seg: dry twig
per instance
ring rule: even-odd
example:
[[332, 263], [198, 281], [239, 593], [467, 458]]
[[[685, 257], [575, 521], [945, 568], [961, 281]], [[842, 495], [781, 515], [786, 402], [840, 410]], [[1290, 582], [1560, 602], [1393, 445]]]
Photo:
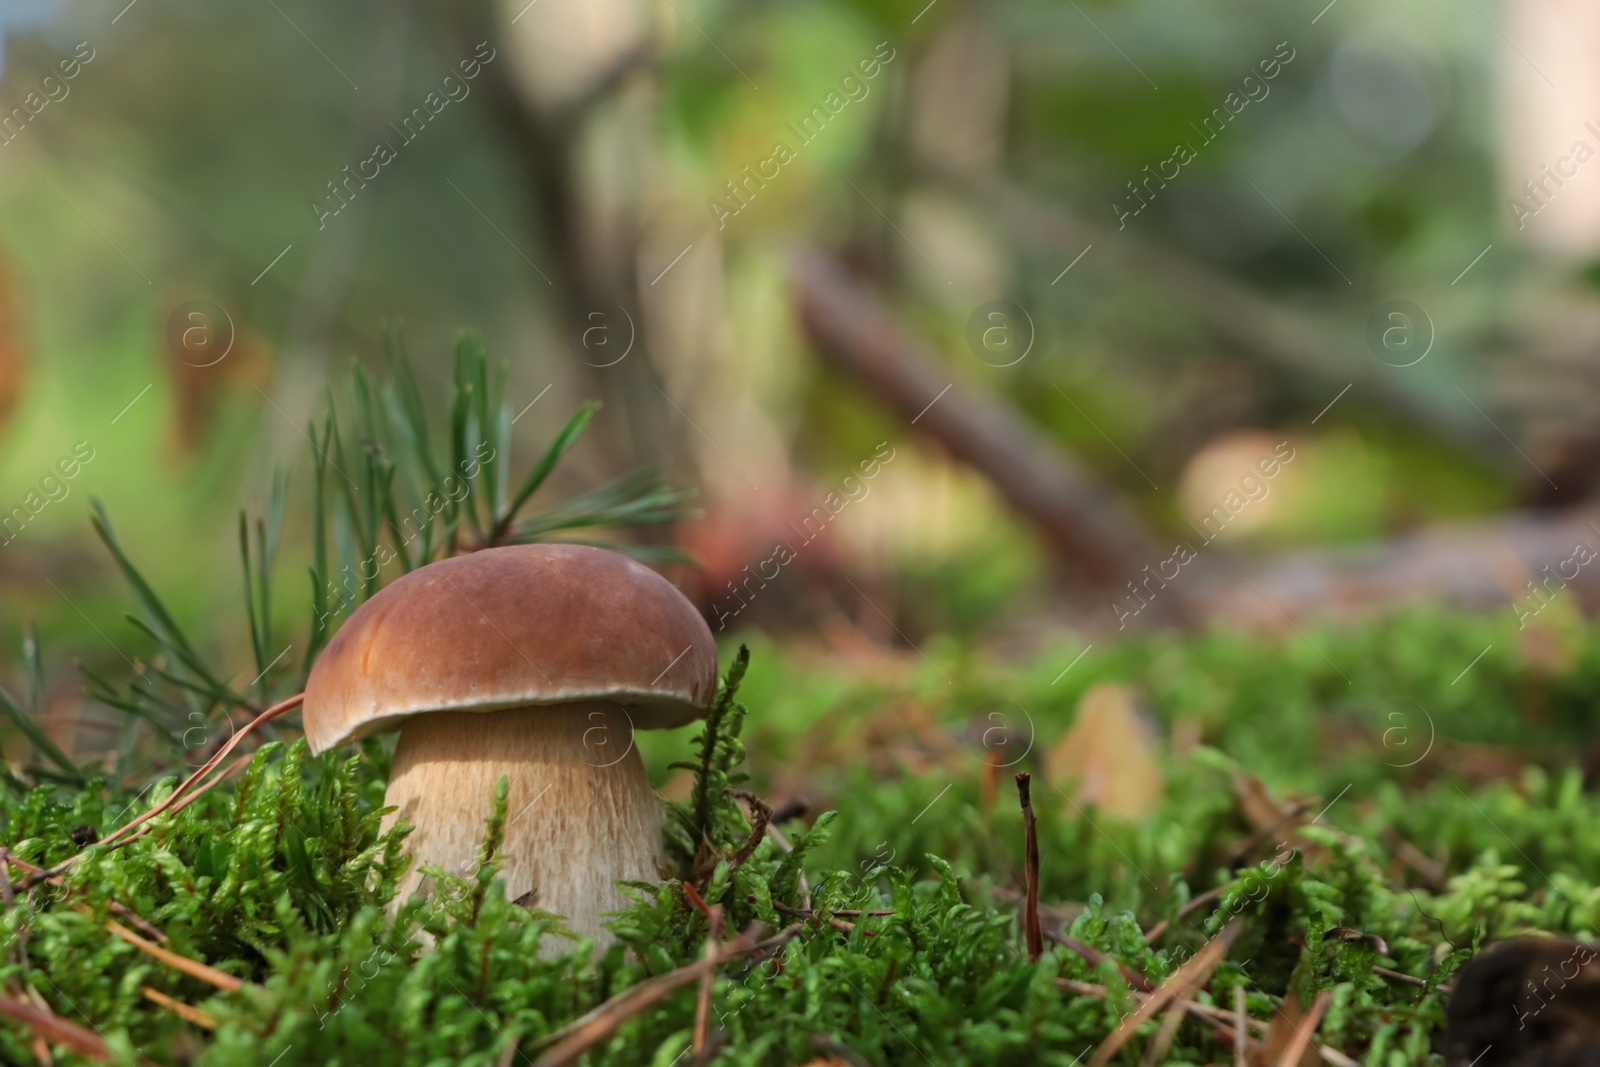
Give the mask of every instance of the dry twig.
[[[830, 915], [844, 918], [871, 917], [885, 917], [899, 914], [893, 909], [876, 909], [863, 911], [859, 909], [840, 909], [831, 911]], [[795, 908], [782, 903], [775, 901], [774, 905], [775, 909], [797, 917], [810, 918], [815, 916], [815, 910]]]
[[1176, 1035], [1179, 1026], [1185, 1017], [1190, 998], [1187, 994], [1180, 994], [1166, 1011], [1161, 1024], [1141, 1060], [1140, 1067], [1158, 1067], [1162, 1063]]
[[256, 728], [300, 706], [304, 699], [303, 691], [268, 708], [235, 734], [209, 759], [176, 789], [165, 801], [130, 821], [107, 836], [102, 843], [109, 845], [116, 843], [120, 836], [170, 809], [181, 808], [180, 802], [194, 786], [212, 772], [235, 747]]
[[[792, 845], [778, 827], [773, 823], [769, 823], [766, 829], [766, 833], [784, 853], [790, 853], [794, 850]], [[809, 885], [805, 872], [802, 868], [798, 873], [798, 887], [801, 894], [802, 904], [802, 910], [809, 914], [812, 907], [812, 903]]]

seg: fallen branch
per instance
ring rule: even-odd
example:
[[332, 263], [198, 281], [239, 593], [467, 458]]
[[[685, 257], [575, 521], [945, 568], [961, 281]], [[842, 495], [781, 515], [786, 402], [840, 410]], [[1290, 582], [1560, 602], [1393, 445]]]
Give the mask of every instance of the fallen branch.
[[[870, 393], [962, 461], [982, 472], [1014, 509], [1035, 523], [1060, 560], [1095, 585], [1114, 588], [1164, 556], [1136, 511], [1089, 468], [1014, 412], [1004, 401], [962, 381], [900, 323], [886, 305], [832, 259], [814, 250], [801, 258], [794, 273], [800, 322], [820, 352], [834, 365], [862, 382]], [[1187, 592], [1174, 585], [1173, 594], [1153, 602], [1156, 611], [1174, 617], [1185, 616]]]
[[[832, 260], [814, 251], [801, 259], [795, 275], [801, 325], [828, 360], [864, 383], [870, 393], [987, 478], [1017, 511], [1034, 523], [1058, 557], [1104, 587], [1118, 587], [1163, 555], [1133, 510], [1060, 445], [1034, 430], [1005, 401], [964, 384], [903, 327], [888, 308]], [[1168, 584], [1149, 606], [1160, 622], [1224, 621], [1232, 625], [1277, 630], [1312, 615], [1353, 622], [1407, 604], [1438, 602], [1469, 608], [1499, 607], [1525, 594], [1526, 583], [1547, 567], [1568, 559], [1576, 542], [1590, 543], [1600, 523], [1600, 511], [1590, 508], [1557, 514], [1519, 513], [1480, 523], [1440, 525], [1394, 541], [1362, 546], [1306, 550], [1246, 564], [1218, 553], [1188, 566], [1184, 580]], [[1583, 607], [1600, 610], [1600, 575], [1584, 569], [1566, 583]], [[1486, 438], [1447, 415], [1434, 425], [1464, 443]], [[1336, 377], [1347, 383], [1355, 376], [1342, 370]]]
[[[1555, 568], [1572, 555], [1575, 543], [1596, 544], [1600, 510], [1580, 508], [1558, 513], [1516, 513], [1477, 523], [1441, 524], [1395, 540], [1348, 547], [1303, 550], [1252, 563], [1247, 571], [1237, 563], [1196, 575], [1206, 616], [1250, 628], [1286, 630], [1285, 616], [1297, 622], [1314, 617], [1354, 623], [1408, 604], [1440, 603], [1459, 608], [1484, 609], [1506, 605], [1529, 595], [1527, 583], [1547, 567]], [[1600, 607], [1600, 575], [1585, 567], [1565, 582], [1565, 591], [1591, 612]]]

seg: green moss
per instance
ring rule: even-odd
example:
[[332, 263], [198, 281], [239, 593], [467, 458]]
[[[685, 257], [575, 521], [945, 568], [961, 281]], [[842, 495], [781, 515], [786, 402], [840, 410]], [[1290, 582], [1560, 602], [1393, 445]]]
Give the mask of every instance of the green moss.
[[[434, 871], [435, 896], [386, 912], [403, 865], [403, 827], [379, 835], [384, 760], [375, 745], [356, 758], [312, 757], [302, 743], [264, 745], [241, 780], [153, 823], [154, 833], [119, 850], [90, 845], [62, 888], [22, 894], [0, 921], [0, 982], [34, 987], [63, 1017], [92, 1026], [129, 1057], [208, 1064], [497, 1063], [512, 1041], [534, 1060], [540, 1039], [635, 983], [700, 958], [709, 929], [677, 880], [630, 888], [636, 904], [615, 919], [619, 942], [601, 955], [579, 942], [565, 955], [541, 959], [541, 940], [562, 935], [558, 921], [507, 901], [494, 874], [503, 821], [489, 825], [480, 872], [465, 878]], [[1204, 997], [1227, 1006], [1240, 986], [1258, 1018], [1291, 986], [1336, 993], [1321, 1036], [1367, 1062], [1433, 1063], [1445, 994], [1376, 976], [1374, 963], [1438, 984], [1480, 939], [1534, 928], [1593, 937], [1600, 926], [1600, 803], [1583, 791], [1577, 772], [1530, 771], [1524, 779], [1467, 791], [1448, 781], [1415, 788], [1385, 782], [1282, 847], [1268, 839], [1230, 868], [1226, 854], [1248, 835], [1230, 785], [1235, 761], [1211, 748], [1178, 761], [1159, 815], [1138, 824], [1062, 816], [1040, 796], [1045, 900], [1084, 902], [1069, 935], [1159, 982], [1229, 921], [1240, 922], [1239, 940]], [[726, 964], [711, 997], [720, 1064], [794, 1064], [837, 1044], [874, 1063], [1069, 1063], [1108, 1034], [1135, 1002], [1117, 969], [1052, 946], [1035, 965], [1026, 960], [1009, 892], [1021, 863], [1021, 821], [1008, 802], [982, 814], [976, 772], [947, 780], [848, 773], [839, 814], [785, 826], [792, 853], [763, 838], [743, 864], [734, 862], [752, 831], [728, 790], [742, 781], [743, 724], [764, 719], [735, 700], [743, 656], [685, 760], [697, 780], [691, 798], [664, 820], [675, 863], [737, 927], [801, 925], [775, 961]], [[104, 782], [39, 788], [0, 799], [6, 838], [21, 859], [47, 865], [79, 851], [69, 835], [87, 822], [103, 834], [171, 793], [170, 779], [139, 796]], [[589, 1054], [591, 1063], [674, 1063], [690, 1042], [696, 997], [690, 986], [626, 1022]], [[170, 949], [245, 980], [244, 991], [228, 994], [169, 968], [103, 929], [114, 899], [167, 933]], [[1408, 877], [1386, 842], [1396, 837], [1447, 847], [1445, 884], [1431, 889]], [[1224, 1052], [1208, 1029], [1186, 1021], [1167, 1062], [1213, 1062]], [[198, 1006], [220, 1025], [210, 1034], [145, 998], [143, 985]], [[30, 1032], [13, 1021], [0, 1026], [0, 1059], [31, 1063]], [[1179, 919], [1183, 903], [1209, 887], [1225, 887], [1213, 906]], [[1062, 992], [1058, 977], [1107, 985], [1106, 999]], [[834, 925], [826, 918], [850, 909], [893, 912]], [[1170, 930], [1152, 946], [1141, 931], [1164, 917]], [[931, 817], [918, 816], [944, 783], [952, 786]], [[803, 869], [815, 918], [801, 917]], [[1340, 928], [1369, 935], [1354, 941], [1329, 936]], [[1132, 1063], [1147, 1037], [1129, 1043]]]

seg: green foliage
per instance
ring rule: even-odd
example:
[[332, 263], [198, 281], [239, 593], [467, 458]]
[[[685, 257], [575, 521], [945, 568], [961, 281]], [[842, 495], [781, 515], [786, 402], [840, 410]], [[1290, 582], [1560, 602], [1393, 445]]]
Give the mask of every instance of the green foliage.
[[684, 820], [688, 833], [678, 838], [686, 854], [703, 860], [710, 843], [723, 838], [724, 827], [743, 825], [743, 816], [735, 801], [728, 794], [728, 789], [747, 780], [748, 776], [735, 770], [744, 760], [744, 749], [739, 739], [747, 709], [734, 700], [749, 665], [748, 646], [741, 646], [693, 743], [700, 749], [696, 762], [673, 763], [672, 768], [694, 771], [696, 777], [690, 816]]

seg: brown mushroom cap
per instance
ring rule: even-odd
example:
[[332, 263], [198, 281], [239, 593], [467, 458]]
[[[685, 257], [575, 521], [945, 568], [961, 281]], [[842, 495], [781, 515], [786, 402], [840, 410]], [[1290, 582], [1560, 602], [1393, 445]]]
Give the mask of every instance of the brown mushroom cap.
[[433, 711], [480, 711], [603, 700], [624, 707], [636, 728], [679, 727], [701, 716], [715, 695], [717, 680], [716, 648], [706, 622], [686, 598], [661, 575], [620, 553], [579, 545], [537, 544], [487, 549], [429, 564], [396, 580], [354, 611], [318, 658], [307, 682], [303, 711], [304, 730], [315, 754], [395, 726], [406, 717]]

